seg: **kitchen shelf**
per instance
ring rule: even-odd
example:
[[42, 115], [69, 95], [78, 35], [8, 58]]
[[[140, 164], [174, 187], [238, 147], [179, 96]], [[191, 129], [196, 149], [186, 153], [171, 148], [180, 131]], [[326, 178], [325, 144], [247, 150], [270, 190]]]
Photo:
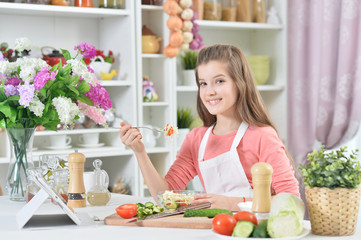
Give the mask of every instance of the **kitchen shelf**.
[[142, 54], [142, 58], [164, 58], [166, 57], [162, 54]]
[[141, 5], [141, 9], [145, 11], [163, 11], [163, 6], [151, 5]]
[[42, 5], [38, 4], [13, 3], [12, 3], [0, 3], [0, 14], [9, 14], [26, 15], [49, 16], [74, 17], [81, 18], [105, 18], [117, 16], [126, 16], [130, 15], [129, 10], [119, 9], [92, 8], [77, 7], [69, 6]]
[[244, 29], [245, 30], [282, 30], [284, 26], [280, 25], [271, 24], [263, 23], [259, 23], [239, 22], [219, 21], [201, 20], [200, 20], [196, 20], [195, 22], [199, 25], [201, 30], [208, 29], [231, 30], [230, 29], [240, 30]]
[[119, 148], [120, 147], [113, 147], [107, 146], [96, 148], [84, 148], [75, 146], [70, 149], [62, 150], [43, 150], [41, 149], [33, 151], [32, 155], [34, 159], [34, 160], [40, 156], [46, 154], [53, 154], [66, 155], [72, 153], [76, 150], [79, 152], [83, 153], [87, 158], [104, 157], [119, 156], [126, 156], [131, 155], [134, 153], [132, 151], [128, 149], [124, 150]]
[[43, 136], [60, 135], [64, 134], [71, 135], [75, 134], [92, 133], [104, 133], [119, 132], [119, 130], [120, 129], [108, 127], [110, 128], [97, 128], [81, 129], [65, 130], [51, 131], [47, 130], [43, 131], [37, 131], [35, 132], [35, 136]]
[[116, 87], [117, 86], [121, 87], [123, 86], [128, 87], [132, 85], [132, 82], [131, 81], [119, 80], [107, 80], [105, 81], [100, 81], [100, 84], [105, 87], [106, 86], [112, 86]]
[[144, 102], [141, 104], [145, 107], [156, 106], [158, 107], [169, 106], [169, 103], [167, 102]]
[[[263, 92], [270, 91], [281, 91], [285, 89], [285, 86], [281, 85], [261, 85], [257, 86], [257, 88], [258, 90]], [[197, 92], [198, 90], [197, 86], [177, 86], [176, 88], [177, 92]]]

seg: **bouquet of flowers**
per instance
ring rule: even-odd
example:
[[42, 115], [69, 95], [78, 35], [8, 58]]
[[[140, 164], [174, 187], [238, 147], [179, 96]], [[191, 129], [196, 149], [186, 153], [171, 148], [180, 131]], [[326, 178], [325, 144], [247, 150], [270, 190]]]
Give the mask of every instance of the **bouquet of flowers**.
[[[93, 59], [96, 55], [95, 48], [91, 44], [84, 42], [74, 47], [77, 53], [73, 59], [69, 51], [62, 49], [62, 53], [67, 61], [67, 65], [63, 67], [61, 62], [53, 67], [49, 66], [44, 60], [24, 57], [18, 58], [15, 63], [7, 60], [0, 61], [0, 128], [7, 129], [15, 159], [14, 164], [10, 163], [7, 181], [7, 186], [11, 200], [12, 194], [17, 195], [21, 194], [19, 198], [24, 195], [24, 176], [28, 167], [27, 147], [36, 127], [41, 125], [50, 130], [55, 130], [58, 123], [71, 128], [75, 122], [80, 116], [85, 115], [91, 118], [98, 124], [106, 125], [106, 120], [103, 111], [112, 108], [112, 103], [107, 92], [99, 83], [92, 69], [88, 68], [82, 58]], [[16, 39], [15, 49], [20, 53], [31, 48], [31, 41], [26, 38]]]
[[[76, 46], [77, 55], [76, 57], [72, 58], [69, 51], [62, 49], [62, 52], [67, 61], [67, 65], [63, 67], [61, 63], [51, 67], [43, 59], [25, 58], [18, 58], [16, 62], [0, 61], [0, 128], [32, 128], [41, 125], [50, 130], [56, 130], [57, 124], [63, 124], [71, 127], [81, 114], [87, 115], [98, 124], [105, 124], [105, 118], [102, 113], [102, 109], [106, 110], [112, 107], [112, 103], [106, 90], [99, 84], [93, 71], [86, 66], [85, 62], [77, 57], [78, 54], [90, 59], [96, 57], [95, 48], [90, 44], [85, 42]], [[29, 39], [25, 38], [17, 41], [16, 50], [21, 52], [30, 46]]]

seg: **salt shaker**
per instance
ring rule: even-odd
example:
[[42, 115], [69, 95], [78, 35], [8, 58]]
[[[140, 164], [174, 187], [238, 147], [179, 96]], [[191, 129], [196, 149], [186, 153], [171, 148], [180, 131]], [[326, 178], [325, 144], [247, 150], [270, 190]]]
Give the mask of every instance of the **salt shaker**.
[[253, 165], [251, 169], [254, 194], [253, 198], [252, 209], [256, 216], [259, 220], [263, 219], [267, 219], [269, 215], [271, 204], [271, 182], [273, 170], [272, 166], [269, 164], [264, 162], [260, 162]]

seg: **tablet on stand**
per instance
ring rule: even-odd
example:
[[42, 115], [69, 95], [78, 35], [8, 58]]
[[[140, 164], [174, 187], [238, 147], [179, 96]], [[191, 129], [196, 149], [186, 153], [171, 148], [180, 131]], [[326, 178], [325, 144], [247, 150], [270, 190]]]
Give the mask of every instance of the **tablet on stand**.
[[[49, 226], [49, 224], [62, 225], [67, 224], [73, 224], [80, 225], [81, 221], [77, 215], [68, 207], [65, 200], [56, 192], [52, 190], [50, 186], [46, 183], [41, 174], [35, 171], [29, 171], [33, 181], [40, 187], [40, 191], [17, 213], [16, 218], [19, 229], [22, 229], [28, 222], [28, 224], [32, 222], [34, 226]], [[49, 197], [65, 212], [65, 215], [50, 215], [34, 215], [37, 210]]]

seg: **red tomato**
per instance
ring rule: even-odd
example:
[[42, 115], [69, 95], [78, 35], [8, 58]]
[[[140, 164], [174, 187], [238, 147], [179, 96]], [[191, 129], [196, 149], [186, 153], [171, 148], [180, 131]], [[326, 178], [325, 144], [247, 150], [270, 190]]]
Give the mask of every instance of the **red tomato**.
[[124, 204], [115, 209], [117, 213], [120, 217], [125, 218], [130, 218], [135, 216], [137, 212], [137, 205], [135, 204]]
[[234, 228], [237, 222], [235, 218], [233, 216], [226, 214], [219, 214], [215, 216], [212, 222], [212, 227], [213, 231], [220, 234], [225, 235], [231, 236]]
[[236, 220], [239, 221], [247, 221], [251, 222], [255, 225], [256, 225], [257, 227], [258, 223], [256, 216], [251, 212], [245, 211], [241, 211], [239, 212], [234, 215], [233, 215]]

